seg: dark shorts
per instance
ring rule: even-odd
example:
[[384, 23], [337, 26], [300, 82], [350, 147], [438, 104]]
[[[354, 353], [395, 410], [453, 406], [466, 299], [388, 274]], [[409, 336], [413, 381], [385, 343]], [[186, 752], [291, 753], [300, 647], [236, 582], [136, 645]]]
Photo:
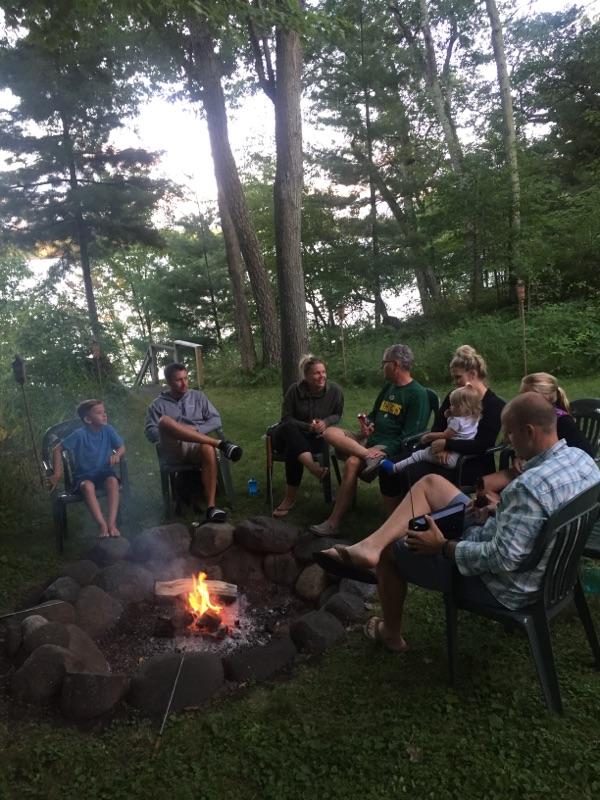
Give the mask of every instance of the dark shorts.
[[[393, 546], [393, 553], [398, 573], [408, 582], [433, 591], [446, 592], [453, 590], [456, 596], [462, 599], [469, 600], [485, 605], [497, 608], [504, 608], [489, 590], [480, 576], [463, 576], [458, 570], [454, 562], [439, 554], [432, 556], [421, 555], [409, 549], [402, 540], [398, 540]], [[469, 498], [460, 492], [447, 506], [468, 502]], [[465, 527], [469, 527], [467, 519]]]
[[108, 468], [98, 472], [85, 474], [78, 477], [75, 491], [79, 492], [82, 481], [91, 481], [97, 489], [104, 488], [104, 484], [107, 478], [113, 477], [119, 480], [117, 474], [113, 469]]

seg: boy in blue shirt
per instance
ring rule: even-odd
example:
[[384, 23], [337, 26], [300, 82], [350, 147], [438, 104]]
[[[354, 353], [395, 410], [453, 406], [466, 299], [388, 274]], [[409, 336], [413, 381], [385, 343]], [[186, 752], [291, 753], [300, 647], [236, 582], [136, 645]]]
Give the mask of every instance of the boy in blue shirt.
[[[55, 489], [62, 475], [62, 449], [70, 451], [73, 457], [75, 489], [80, 492], [92, 516], [98, 525], [100, 538], [121, 536], [116, 524], [119, 501], [119, 482], [114, 468], [125, 452], [124, 441], [113, 427], [107, 424], [107, 416], [103, 401], [92, 399], [81, 402], [77, 408], [77, 413], [84, 425], [69, 434], [53, 451], [54, 473], [48, 478], [51, 491]], [[105, 488], [107, 499], [107, 519], [103, 514], [96, 495], [96, 488]]]

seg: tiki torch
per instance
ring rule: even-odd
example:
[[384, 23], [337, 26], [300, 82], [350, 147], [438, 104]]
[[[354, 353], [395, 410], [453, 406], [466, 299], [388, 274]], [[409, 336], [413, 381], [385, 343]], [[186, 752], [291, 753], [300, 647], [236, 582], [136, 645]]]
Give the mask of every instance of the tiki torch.
[[45, 483], [41, 467], [40, 460], [38, 456], [34, 433], [25, 388], [26, 376], [25, 363], [17, 353], [11, 365], [16, 383], [20, 385], [21, 387], [25, 412], [31, 439], [33, 455], [42, 488], [45, 488]]
[[524, 364], [524, 375], [528, 374], [527, 363], [526, 323], [525, 320], [525, 297], [526, 295], [525, 284], [523, 280], [519, 279], [516, 284], [516, 290], [519, 307], [519, 313], [521, 321], [522, 331], [523, 360]]

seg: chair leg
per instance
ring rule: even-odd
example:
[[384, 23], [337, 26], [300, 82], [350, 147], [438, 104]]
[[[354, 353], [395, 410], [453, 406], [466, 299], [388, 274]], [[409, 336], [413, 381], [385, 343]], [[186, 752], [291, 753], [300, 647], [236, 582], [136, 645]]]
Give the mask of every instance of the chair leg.
[[234, 490], [229, 461], [219, 454], [217, 457], [218, 475], [228, 501], [229, 506], [232, 510], [234, 506], [235, 491]]
[[341, 485], [342, 480], [339, 466], [339, 462], [336, 455], [332, 453], [330, 458], [333, 469], [335, 473], [338, 486]]
[[525, 627], [540, 683], [547, 707], [551, 711], [559, 715], [563, 713], [563, 708], [554, 659], [547, 617], [544, 610], [538, 609], [526, 618]]
[[329, 453], [329, 445], [325, 442], [323, 442], [323, 447], [321, 455], [321, 464], [323, 468], [327, 468], [329, 470], [322, 482], [324, 497], [324, 499], [327, 504], [331, 504], [333, 499], [332, 494], [331, 469], [331, 465]]
[[600, 669], [600, 644], [584, 593], [578, 578], [574, 588], [574, 598], [577, 610], [587, 636], [588, 641], [594, 657], [596, 669]]
[[454, 686], [456, 681], [457, 667], [457, 608], [451, 593], [444, 593], [444, 600], [446, 616], [446, 634], [448, 659], [449, 681], [450, 685]]

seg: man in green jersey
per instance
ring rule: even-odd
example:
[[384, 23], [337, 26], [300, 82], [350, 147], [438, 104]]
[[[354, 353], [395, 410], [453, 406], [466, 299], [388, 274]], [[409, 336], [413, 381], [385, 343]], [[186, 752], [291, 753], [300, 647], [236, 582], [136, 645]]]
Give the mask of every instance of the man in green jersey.
[[346, 457], [343, 479], [337, 494], [335, 505], [329, 518], [320, 524], [311, 526], [310, 531], [321, 536], [330, 536], [336, 533], [340, 523], [354, 496], [358, 477], [369, 482], [376, 477], [380, 461], [385, 457], [396, 460], [402, 449], [402, 441], [407, 437], [420, 432], [426, 427], [430, 412], [430, 405], [426, 389], [412, 378], [411, 371], [414, 359], [410, 348], [402, 343], [388, 347], [384, 352], [382, 362], [383, 373], [386, 383], [376, 399], [370, 414], [359, 414], [360, 433], [349, 433], [338, 427], [329, 427], [323, 435], [339, 454]]

